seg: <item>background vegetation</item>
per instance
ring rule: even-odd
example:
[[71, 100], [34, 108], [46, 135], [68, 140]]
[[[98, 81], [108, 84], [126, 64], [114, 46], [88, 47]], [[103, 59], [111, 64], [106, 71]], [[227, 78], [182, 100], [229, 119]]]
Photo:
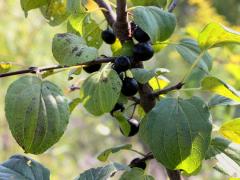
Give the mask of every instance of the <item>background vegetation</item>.
[[[51, 170], [51, 179], [56, 180], [61, 180], [72, 179], [78, 174], [86, 169], [97, 166], [102, 164], [95, 158], [97, 154], [106, 148], [116, 145], [129, 142], [129, 139], [121, 135], [116, 122], [108, 115], [104, 116], [100, 119], [88, 114], [80, 105], [74, 112], [71, 117], [71, 121], [65, 134], [57, 144], [43, 155], [37, 156], [29, 155], [34, 159], [36, 159]], [[62, 25], [56, 28], [50, 27], [42, 17], [39, 11], [31, 11], [29, 17], [25, 18], [20, 6], [20, 0], [0, 0], [0, 61], [10, 61], [17, 65], [16, 68], [35, 66], [43, 66], [52, 64], [56, 64], [51, 52], [51, 42], [55, 33], [66, 32], [66, 25]], [[175, 34], [171, 39], [172, 42], [177, 42], [182, 35], [189, 37], [196, 37], [199, 31], [209, 22], [220, 22], [225, 25], [229, 26], [236, 30], [240, 31], [240, 0], [228, 0], [227, 2], [223, 0], [182, 0], [180, 4], [176, 9], [178, 20], [178, 27]], [[211, 54], [214, 58], [214, 65], [212, 74], [217, 76], [240, 90], [240, 46], [229, 46], [224, 48], [212, 50]], [[4, 161], [13, 154], [23, 154], [23, 152], [12, 137], [7, 124], [4, 113], [4, 99], [7, 86], [17, 77], [8, 77], [10, 78], [0, 79], [0, 162]], [[168, 68], [171, 72], [167, 77], [171, 83], [177, 82], [176, 77], [181, 77], [189, 66], [176, 52], [173, 51], [171, 46], [158, 53], [155, 57], [158, 61], [152, 61], [157, 64], [149, 63], [149, 67], [154, 66]], [[215, 122], [222, 122], [233, 118], [240, 114], [240, 106], [230, 107], [217, 107], [212, 110], [216, 117]], [[204, 163], [201, 175], [190, 178], [195, 180], [202, 179], [220, 180], [227, 178], [216, 171], [210, 171], [211, 163]], [[66, 75], [68, 72], [53, 76], [55, 83], [64, 88], [67, 95], [72, 96], [69, 91], [72, 82], [67, 80]], [[123, 152], [113, 158], [118, 158], [119, 162], [128, 163], [136, 154], [129, 152]], [[159, 165], [155, 162], [151, 162], [151, 170], [156, 179], [160, 179]], [[141, 151], [142, 147], [137, 138], [131, 138], [131, 143]], [[207, 100], [210, 98], [208, 94], [203, 94]], [[197, 87], [193, 80], [190, 86]], [[107, 48], [103, 48], [102, 51], [107, 51]]]

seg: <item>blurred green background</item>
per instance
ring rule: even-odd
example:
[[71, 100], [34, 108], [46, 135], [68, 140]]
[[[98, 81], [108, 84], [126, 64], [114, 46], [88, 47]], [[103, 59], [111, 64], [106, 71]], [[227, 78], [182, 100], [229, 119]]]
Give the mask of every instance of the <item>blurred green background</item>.
[[[100, 117], [95, 117], [86, 112], [83, 107], [79, 106], [72, 114], [67, 130], [59, 142], [45, 153], [38, 156], [28, 155], [41, 163], [51, 170], [51, 180], [69, 180], [74, 178], [81, 172], [92, 167], [102, 166], [103, 164], [96, 159], [96, 155], [106, 148], [125, 143], [132, 143], [135, 149], [143, 151], [141, 145], [136, 137], [129, 139], [122, 136], [120, 132], [117, 124], [110, 115]], [[24, 14], [21, 9], [19, 0], [0, 0], [0, 61], [12, 62], [17, 65], [16, 69], [32, 66], [43, 66], [57, 64], [51, 54], [51, 42], [55, 33], [66, 32], [66, 23], [56, 27], [51, 27], [42, 16], [38, 9], [30, 12], [28, 18], [24, 18]], [[176, 42], [185, 37], [189, 37], [196, 38], [198, 33], [208, 22], [219, 22], [236, 30], [240, 31], [240, 0], [183, 0], [179, 5], [175, 11], [178, 19], [178, 27], [173, 37], [171, 38], [171, 42]], [[224, 48], [218, 48], [210, 52], [213, 57], [214, 64], [212, 74], [224, 80], [236, 88], [240, 90], [240, 46], [229, 46]], [[14, 81], [17, 77], [0, 78], [0, 162], [4, 161], [14, 154], [23, 154], [22, 150], [17, 144], [11, 135], [4, 114], [4, 99], [8, 85]], [[147, 69], [155, 66], [167, 68], [172, 72], [166, 76], [172, 83], [176, 82], [183, 76], [185, 71], [190, 67], [176, 52], [173, 47], [170, 46], [155, 55], [155, 61], [147, 64]], [[239, 117], [240, 113], [240, 109], [237, 107], [220, 107], [212, 109], [213, 115], [213, 121], [217, 124], [235, 117]], [[211, 169], [211, 163], [204, 163], [202, 171], [198, 176], [194, 176], [188, 179], [199, 180], [223, 180], [229, 178]], [[63, 72], [50, 77], [49, 78], [62, 88], [69, 98], [77, 96], [77, 92], [69, 94], [69, 87], [74, 83], [67, 80], [67, 72]], [[131, 152], [123, 151], [115, 156], [111, 156], [110, 160], [128, 164], [131, 159], [139, 155]], [[150, 173], [159, 179], [164, 179], [163, 171], [156, 162], [152, 161], [149, 168]], [[101, 51], [109, 53], [109, 46], [104, 46]], [[207, 100], [211, 97], [209, 94], [199, 94]], [[82, 74], [77, 81], [83, 81], [87, 74]], [[192, 94], [182, 94], [182, 96], [188, 96]], [[198, 86], [193, 83], [192, 86]]]

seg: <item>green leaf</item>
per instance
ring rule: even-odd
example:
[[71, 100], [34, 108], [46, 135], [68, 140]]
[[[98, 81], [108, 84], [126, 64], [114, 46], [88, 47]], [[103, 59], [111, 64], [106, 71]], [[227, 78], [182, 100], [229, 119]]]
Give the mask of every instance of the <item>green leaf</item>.
[[230, 105], [231, 106], [236, 105], [240, 105], [240, 102], [237, 102], [225, 97], [218, 95], [214, 95], [216, 96], [213, 96], [210, 100], [208, 104], [209, 107], [220, 106], [218, 105], [226, 106]]
[[223, 173], [232, 177], [236, 177], [240, 178], [240, 145], [238, 144], [233, 143], [223, 138], [217, 137], [212, 140], [208, 151], [207, 152], [206, 159], [209, 159], [216, 162], [214, 166], [215, 169]]
[[102, 31], [97, 23], [92, 19], [90, 14], [88, 13], [82, 13], [77, 15], [73, 15], [69, 18], [68, 25], [68, 32], [70, 32], [79, 35], [84, 38], [88, 46], [94, 47], [96, 48], [100, 48], [103, 42], [102, 38], [101, 37], [101, 33]]
[[208, 49], [234, 43], [240, 44], [240, 33], [226, 27], [218, 23], [209, 23], [200, 33], [198, 38], [198, 42], [202, 50], [203, 49]]
[[128, 166], [116, 163], [112, 163], [112, 164], [107, 165], [103, 167], [95, 168], [90, 169], [84, 172], [78, 177], [74, 180], [106, 180], [110, 178], [112, 174], [116, 173], [118, 171], [130, 170]]
[[167, 40], [173, 33], [175, 29], [176, 23], [176, 18], [174, 14], [164, 11], [161, 9], [157, 7], [152, 6], [142, 7], [144, 6], [139, 6], [134, 8], [133, 8], [132, 12], [133, 14], [134, 22], [146, 32], [149, 36], [150, 37], [153, 44]]
[[15, 81], [9, 86], [5, 100], [5, 111], [7, 120], [12, 134], [19, 145], [23, 148], [26, 153], [39, 154], [44, 152], [53, 145], [60, 139], [64, 132], [68, 123], [69, 117], [69, 109], [67, 99], [63, 95], [62, 91], [54, 84], [48, 81], [43, 81], [37, 77], [31, 76], [24, 76]]
[[238, 92], [232, 87], [221, 80], [215, 77], [209, 76], [205, 78], [204, 78], [201, 84], [203, 90], [209, 91], [222, 96], [226, 97], [235, 101], [238, 102], [240, 101], [240, 97]]
[[165, 7], [167, 4], [167, 0], [130, 0], [134, 6], [156, 6]]
[[132, 148], [132, 145], [130, 144], [125, 144], [117, 146], [110, 148], [109, 148], [100, 153], [97, 158], [99, 158], [97, 159], [103, 162], [106, 162], [111, 154], [116, 153], [122, 150], [128, 150]]
[[0, 179], [3, 180], [11, 180], [9, 179], [16, 180], [49, 180], [50, 178], [50, 173], [48, 169], [43, 166], [39, 163], [31, 159], [21, 155], [15, 155], [11, 157], [6, 161], [0, 165]]
[[52, 49], [53, 55], [56, 60], [62, 65], [73, 66], [71, 65], [76, 65], [82, 63], [91, 61], [97, 58], [98, 54], [98, 52], [96, 48], [90, 47], [87, 46], [85, 41], [80, 37], [76, 35], [69, 33], [66, 33], [62, 34], [58, 34], [53, 38]]
[[47, 0], [49, 1], [46, 5], [41, 7], [40, 9], [43, 16], [47, 19], [49, 24], [52, 26], [56, 26], [62, 23], [68, 18], [69, 14], [67, 11], [66, 4], [66, 2], [61, 0]]
[[[197, 42], [191, 39], [184, 39], [180, 41], [179, 45], [176, 46], [176, 49], [178, 52], [182, 57], [182, 58], [190, 64], [192, 65], [200, 54], [201, 54], [201, 50], [198, 45]], [[200, 61], [200, 63], [198, 63], [198, 67], [202, 70], [206, 72], [207, 72], [211, 71], [212, 67], [212, 59], [210, 55], [206, 52], [202, 57]]]
[[199, 98], [195, 97], [187, 100], [170, 98], [166, 98], [158, 102], [154, 108], [149, 112], [141, 122], [140, 129], [140, 136], [146, 144], [148, 144], [155, 158], [167, 168], [176, 170], [174, 169], [182, 170], [189, 174], [194, 173], [201, 165], [202, 161], [204, 158], [210, 142], [212, 126], [210, 120], [210, 113], [206, 104]]
[[114, 112], [113, 116], [115, 117], [119, 124], [120, 128], [121, 129], [124, 136], [128, 137], [129, 134], [131, 130], [130, 124], [128, 123], [128, 119], [122, 112], [116, 111], [118, 112]]
[[49, 3], [49, 1], [52, 1], [50, 0], [21, 0], [20, 3], [21, 1], [21, 6], [27, 16], [27, 13], [29, 10], [38, 8]]
[[225, 122], [220, 128], [219, 131], [223, 136], [229, 140], [230, 140], [236, 143], [240, 144], [240, 118], [238, 118], [236, 119], [230, 120]]
[[133, 168], [129, 171], [124, 172], [124, 173], [120, 178], [120, 180], [153, 180], [155, 179], [151, 176], [147, 175], [146, 176], [144, 170], [135, 167]]
[[72, 100], [69, 104], [69, 109], [71, 113], [81, 102], [81, 99], [80, 98], [76, 98]]
[[6, 73], [10, 70], [12, 66], [11, 63], [5, 62], [0, 62], [0, 73]]
[[131, 71], [133, 75], [133, 76], [139, 83], [144, 84], [145, 84], [149, 81], [154, 77], [169, 72], [169, 70], [161, 68], [157, 68], [152, 70], [148, 70], [139, 68], [134, 68], [132, 69], [131, 70]]
[[84, 107], [92, 114], [96, 116], [98, 116], [111, 111], [117, 102], [120, 95], [122, 84], [121, 80], [118, 75], [115, 71], [107, 67], [106, 67], [102, 69], [102, 71], [91, 74], [84, 82], [81, 88], [80, 89], [80, 98], [82, 102]]

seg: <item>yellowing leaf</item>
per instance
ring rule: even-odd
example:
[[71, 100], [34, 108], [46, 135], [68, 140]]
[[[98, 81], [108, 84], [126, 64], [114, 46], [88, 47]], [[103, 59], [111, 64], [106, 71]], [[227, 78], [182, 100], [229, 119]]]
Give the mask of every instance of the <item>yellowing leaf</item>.
[[240, 101], [240, 96], [238, 92], [232, 87], [221, 80], [215, 77], [213, 77], [209, 76], [204, 79], [203, 80], [201, 84], [202, 86], [202, 90], [206, 90], [217, 94], [228, 98], [238, 102]]
[[240, 145], [240, 118], [236, 118], [238, 119], [235, 119], [225, 122], [221, 127], [219, 131], [224, 137], [236, 143], [239, 143]]
[[9, 71], [11, 69], [12, 65], [10, 63], [4, 62], [0, 62], [0, 73], [5, 73]]
[[149, 81], [149, 85], [153, 88], [153, 90], [163, 89], [165, 87], [169, 84], [169, 80], [163, 76], [157, 76], [159, 77], [154, 77]]
[[232, 43], [236, 43], [240, 44], [240, 33], [226, 27], [220, 24], [216, 23], [210, 23], [201, 31], [198, 38], [198, 42], [202, 50], [203, 49], [210, 49], [210, 48], [222, 46], [226, 44]]

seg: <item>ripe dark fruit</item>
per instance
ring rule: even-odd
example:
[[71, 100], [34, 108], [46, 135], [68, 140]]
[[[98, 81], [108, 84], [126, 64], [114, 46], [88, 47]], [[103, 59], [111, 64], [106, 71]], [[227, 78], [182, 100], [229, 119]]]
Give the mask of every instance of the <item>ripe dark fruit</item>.
[[139, 43], [135, 45], [133, 49], [133, 52], [134, 60], [140, 61], [144, 61], [148, 60], [152, 58], [154, 54], [154, 51], [152, 47], [149, 43]]
[[117, 58], [116, 59], [114, 63], [114, 68], [118, 73], [123, 72], [131, 68], [131, 62], [129, 58], [125, 56], [121, 56]]
[[150, 38], [147, 33], [143, 31], [140, 27], [137, 27], [133, 32], [133, 36], [137, 41], [142, 42], [146, 42], [150, 40]]
[[101, 68], [101, 64], [92, 64], [94, 65], [90, 65], [83, 67], [84, 71], [88, 73], [92, 73], [97, 71]]
[[101, 36], [103, 40], [103, 41], [107, 43], [108, 44], [112, 44], [116, 41], [116, 37], [114, 33], [111, 29], [107, 29], [103, 31], [102, 32]]
[[141, 159], [140, 158], [136, 158], [134, 159], [130, 162], [130, 166], [131, 168], [136, 167], [140, 168], [144, 170], [146, 169], [146, 165], [147, 166], [145, 161], [141, 161]]
[[135, 95], [138, 91], [139, 86], [138, 85], [137, 81], [136, 80], [132, 78], [127, 77], [125, 78], [124, 78], [121, 92], [122, 92], [123, 95], [127, 96], [131, 96]]
[[120, 110], [122, 113], [125, 109], [123, 105], [124, 104], [119, 103], [116, 103], [116, 104], [112, 110], [111, 110], [110, 114], [113, 115], [113, 113]]
[[[131, 137], [135, 135], [139, 132], [139, 122], [135, 119], [129, 119], [128, 122], [130, 126], [130, 131], [128, 135], [127, 136], [127, 137]], [[120, 129], [121, 132], [124, 136], [124, 134], [121, 128]]]

